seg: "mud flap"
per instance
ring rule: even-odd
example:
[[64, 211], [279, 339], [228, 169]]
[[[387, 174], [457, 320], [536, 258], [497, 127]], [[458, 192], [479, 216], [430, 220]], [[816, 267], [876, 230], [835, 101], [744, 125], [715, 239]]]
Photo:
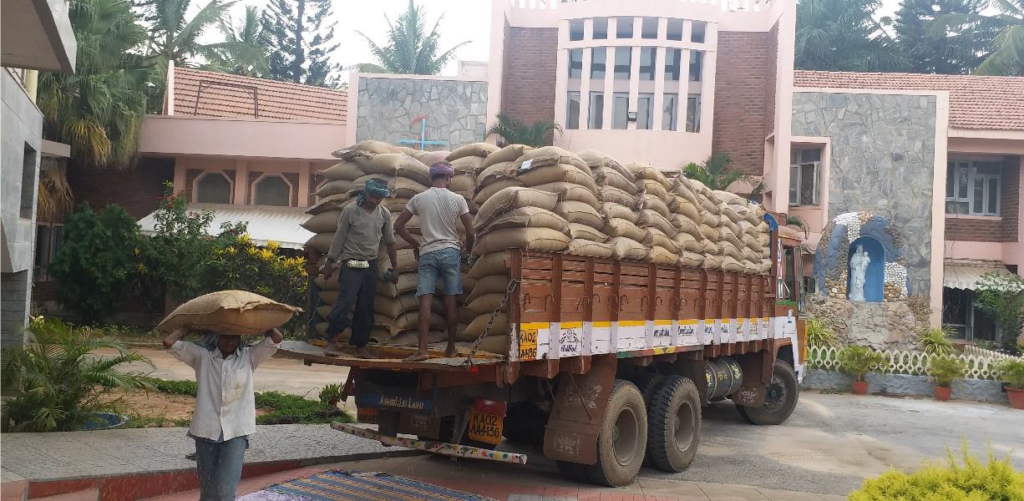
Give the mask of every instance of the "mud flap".
[[555, 460], [591, 465], [597, 462], [597, 442], [606, 406], [615, 378], [617, 363], [616, 354], [593, 356], [591, 369], [584, 374], [563, 374], [560, 380], [552, 411], [545, 429], [544, 442], [544, 453], [546, 457]]

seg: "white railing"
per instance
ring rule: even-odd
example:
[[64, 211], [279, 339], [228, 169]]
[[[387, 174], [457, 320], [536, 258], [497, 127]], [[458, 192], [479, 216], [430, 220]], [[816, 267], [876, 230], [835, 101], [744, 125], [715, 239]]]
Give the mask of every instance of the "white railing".
[[[879, 366], [873, 368], [871, 372], [927, 376], [931, 355], [918, 351], [888, 350], [879, 350], [881, 354], [886, 358], [886, 362]], [[998, 365], [1001, 361], [1013, 357], [985, 350], [981, 350], [988, 353], [975, 354], [970, 353], [966, 352], [955, 356], [967, 364], [967, 378], [989, 380], [1001, 380]], [[841, 347], [813, 346], [808, 349], [808, 363], [810, 367], [828, 370], [841, 370], [841, 364], [838, 357]], [[989, 356], [989, 352], [997, 356]]]
[[[687, 2], [697, 4], [716, 5], [720, 5], [723, 12], [756, 12], [767, 11], [774, 0], [666, 0], [671, 1]], [[557, 9], [560, 3], [578, 3], [588, 1], [594, 2], [602, 0], [509, 0], [513, 8], [539, 10], [552, 10]]]
[[964, 345], [964, 354], [980, 357], [988, 357], [1003, 360], [1008, 360], [1016, 358], [1014, 356], [979, 347], [974, 345]]

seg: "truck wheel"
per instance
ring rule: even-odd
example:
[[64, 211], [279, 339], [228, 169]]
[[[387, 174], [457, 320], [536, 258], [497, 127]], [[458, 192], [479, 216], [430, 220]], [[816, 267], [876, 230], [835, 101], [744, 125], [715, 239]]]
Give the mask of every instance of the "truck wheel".
[[799, 392], [799, 387], [794, 369], [787, 363], [781, 360], [776, 360], [773, 370], [773, 376], [771, 381], [766, 387], [765, 404], [760, 407], [737, 406], [738, 413], [749, 423], [759, 425], [777, 425], [782, 423], [790, 416], [798, 402]]
[[701, 420], [700, 396], [696, 386], [692, 380], [678, 375], [665, 377], [663, 384], [654, 392], [652, 401], [648, 408], [650, 414], [647, 455], [653, 465], [659, 469], [668, 472], [679, 472], [685, 470], [692, 462], [698, 449]]
[[530, 401], [526, 401], [510, 405], [504, 420], [503, 436], [511, 442], [527, 445], [542, 445], [544, 440], [545, 426], [549, 416]]
[[642, 394], [633, 383], [623, 380], [616, 380], [609, 397], [597, 442], [597, 463], [586, 467], [588, 479], [593, 483], [613, 487], [627, 485], [635, 479], [641, 467], [646, 450], [647, 436], [647, 416]]
[[557, 466], [560, 473], [563, 478], [569, 481], [576, 482], [588, 482], [587, 471], [588, 466], [581, 464], [564, 461], [556, 461]]
[[646, 406], [651, 402], [651, 398], [655, 390], [662, 381], [664, 377], [656, 372], [646, 372], [636, 378], [635, 383], [642, 395]]

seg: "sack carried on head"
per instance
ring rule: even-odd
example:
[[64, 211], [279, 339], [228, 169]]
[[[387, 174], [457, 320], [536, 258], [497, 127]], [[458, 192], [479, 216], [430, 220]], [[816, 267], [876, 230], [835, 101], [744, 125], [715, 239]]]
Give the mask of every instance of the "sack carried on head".
[[299, 308], [283, 304], [260, 295], [245, 291], [230, 290], [211, 293], [198, 297], [183, 304], [177, 308], [156, 327], [162, 331], [171, 332], [181, 327], [197, 330], [209, 331], [226, 335], [255, 335], [277, 328], [289, 321], [296, 312], [303, 311]]

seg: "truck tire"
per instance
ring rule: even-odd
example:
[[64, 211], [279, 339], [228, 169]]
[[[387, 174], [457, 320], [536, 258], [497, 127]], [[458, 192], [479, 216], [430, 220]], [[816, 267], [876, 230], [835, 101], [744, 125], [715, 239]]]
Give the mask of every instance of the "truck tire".
[[524, 401], [510, 405], [504, 420], [503, 437], [511, 442], [526, 445], [543, 445], [545, 428], [549, 416], [530, 401]]
[[757, 425], [777, 425], [786, 421], [797, 405], [799, 394], [799, 386], [794, 369], [786, 361], [776, 360], [773, 369], [773, 376], [771, 381], [766, 387], [765, 404], [759, 407], [736, 406], [738, 412], [749, 423]]
[[562, 477], [567, 480], [573, 482], [588, 482], [587, 471], [588, 466], [581, 464], [564, 461], [556, 460], [557, 467]]
[[646, 406], [650, 404], [654, 391], [662, 381], [664, 377], [656, 372], [645, 372], [635, 379], [635, 383], [642, 395]]
[[649, 416], [647, 455], [652, 465], [664, 472], [681, 472], [689, 466], [695, 457], [699, 444], [699, 436], [702, 417], [699, 392], [693, 381], [680, 375], [666, 376], [663, 383], [654, 393], [648, 408]]
[[647, 422], [646, 407], [641, 393], [633, 383], [623, 380], [616, 380], [608, 400], [597, 442], [597, 463], [585, 467], [590, 483], [613, 487], [623, 486], [633, 482], [641, 467], [646, 450], [647, 438]]

